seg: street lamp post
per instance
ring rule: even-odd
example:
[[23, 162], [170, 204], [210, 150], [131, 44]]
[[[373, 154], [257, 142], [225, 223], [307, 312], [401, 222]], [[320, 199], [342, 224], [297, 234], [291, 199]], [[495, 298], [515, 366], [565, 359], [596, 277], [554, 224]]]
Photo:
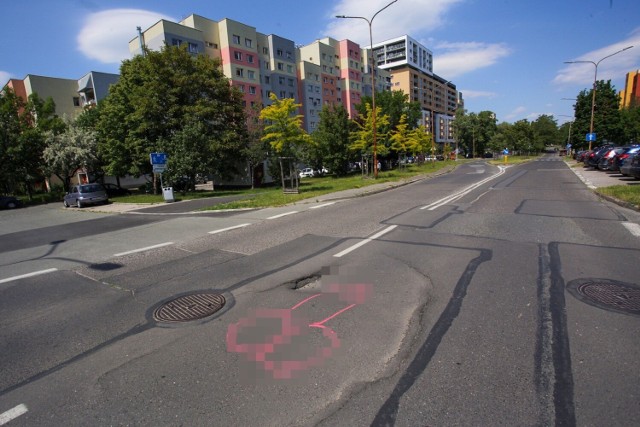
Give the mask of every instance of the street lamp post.
[[[572, 128], [573, 121], [575, 120], [574, 116], [564, 115], [558, 115], [564, 117], [569, 117], [573, 119], [573, 120], [569, 121], [570, 125], [569, 127], [568, 142], [567, 144], [571, 146], [571, 142]], [[572, 153], [568, 152], [571, 150], [566, 150], [568, 151], [567, 154], [569, 155]], [[564, 97], [563, 99], [565, 99]]]
[[376, 118], [377, 114], [375, 102], [376, 85], [375, 84], [375, 61], [373, 49], [372, 26], [373, 21], [378, 14], [399, 0], [394, 0], [376, 12], [370, 19], [360, 16], [356, 16], [336, 15], [336, 18], [351, 19], [362, 19], [368, 22], [370, 39], [371, 61], [371, 74], [372, 96], [372, 110], [373, 118], [372, 116], [373, 138], [373, 165], [374, 177], [376, 180], [378, 176], [377, 157], [377, 139]]
[[[629, 49], [634, 47], [633, 45], [624, 48], [620, 50], [602, 58], [596, 62], [587, 60], [565, 61], [566, 64], [583, 63], [589, 63], [593, 64], [595, 68], [594, 79], [592, 94], [591, 116], [590, 121], [590, 134], [593, 134], [594, 128], [594, 116], [595, 100], [597, 80], [597, 72], [599, 64], [604, 60]], [[590, 138], [589, 143], [589, 151], [592, 147], [592, 141]]]

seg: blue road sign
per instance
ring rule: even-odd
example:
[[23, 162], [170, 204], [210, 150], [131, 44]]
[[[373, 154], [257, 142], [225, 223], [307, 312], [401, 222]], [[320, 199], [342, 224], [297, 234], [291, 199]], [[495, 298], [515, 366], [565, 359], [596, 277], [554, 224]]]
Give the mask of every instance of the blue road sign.
[[591, 142], [597, 141], [596, 140], [596, 133], [587, 133], [586, 136], [586, 141]]
[[166, 165], [167, 161], [167, 157], [166, 153], [150, 153], [150, 160], [152, 165]]

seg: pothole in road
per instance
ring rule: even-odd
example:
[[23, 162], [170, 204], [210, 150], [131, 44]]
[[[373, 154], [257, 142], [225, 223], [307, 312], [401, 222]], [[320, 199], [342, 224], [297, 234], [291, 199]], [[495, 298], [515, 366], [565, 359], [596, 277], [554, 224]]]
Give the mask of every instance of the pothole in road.
[[615, 281], [607, 279], [577, 279], [567, 283], [567, 289], [573, 296], [582, 301], [593, 306], [607, 310], [631, 315], [640, 316], [640, 288], [638, 285]]
[[312, 275], [303, 277], [286, 283], [289, 288], [293, 290], [297, 290], [303, 288], [309, 289], [313, 287], [313, 285], [318, 283], [321, 278], [321, 274], [314, 274]]
[[166, 302], [162, 304], [153, 311], [153, 319], [158, 322], [168, 323], [187, 322], [202, 319], [210, 316], [214, 314], [224, 307], [226, 301], [223, 295], [216, 293], [196, 293], [192, 294], [184, 295]]

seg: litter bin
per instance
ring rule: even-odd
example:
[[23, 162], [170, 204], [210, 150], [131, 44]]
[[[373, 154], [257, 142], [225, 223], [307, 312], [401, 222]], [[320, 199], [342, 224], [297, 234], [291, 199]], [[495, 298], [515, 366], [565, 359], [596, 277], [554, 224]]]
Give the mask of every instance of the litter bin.
[[163, 196], [165, 201], [168, 202], [172, 202], [176, 201], [174, 199], [173, 188], [171, 187], [163, 187]]

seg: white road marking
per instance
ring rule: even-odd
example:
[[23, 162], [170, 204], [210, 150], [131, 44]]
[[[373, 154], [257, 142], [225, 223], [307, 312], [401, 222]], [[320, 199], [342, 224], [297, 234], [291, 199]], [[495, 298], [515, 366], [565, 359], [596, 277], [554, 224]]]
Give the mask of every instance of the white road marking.
[[311, 207], [309, 208], [312, 209], [316, 209], [328, 206], [335, 204], [335, 202], [330, 202], [328, 203], [327, 203]]
[[3, 283], [9, 282], [21, 279], [49, 273], [54, 272], [58, 270], [57, 268], [52, 268], [48, 269], [25, 274], [17, 276], [15, 276], [0, 280], [0, 284]]
[[633, 223], [629, 222], [623, 222], [622, 225], [633, 235], [637, 237], [640, 237], [640, 225], [638, 224]]
[[392, 225], [368, 238], [365, 239], [338, 253], [333, 256], [336, 257], [341, 257], [380, 237], [385, 234], [391, 231], [397, 227], [397, 225]]
[[0, 426], [5, 424], [22, 415], [29, 411], [25, 404], [21, 404], [5, 412], [0, 414]]
[[291, 212], [286, 212], [281, 214], [266, 218], [269, 220], [275, 219], [290, 215], [298, 213], [298, 211], [289, 211]]
[[133, 254], [136, 253], [154, 249], [174, 244], [174, 242], [166, 242], [159, 244], [150, 246], [129, 251], [115, 254], [112, 256], [116, 257]]
[[240, 228], [245, 227], [252, 224], [248, 223], [243, 223], [245, 224], [240, 224], [238, 225], [225, 228], [212, 231], [208, 232], [208, 234], [215, 234]]
[[505, 173], [506, 168], [502, 166], [499, 166], [500, 170], [499, 172], [485, 179], [463, 189], [449, 196], [445, 197], [426, 206], [421, 207], [420, 210], [433, 210], [444, 205], [452, 202], [462, 197], [470, 192], [476, 188], [496, 178]]

